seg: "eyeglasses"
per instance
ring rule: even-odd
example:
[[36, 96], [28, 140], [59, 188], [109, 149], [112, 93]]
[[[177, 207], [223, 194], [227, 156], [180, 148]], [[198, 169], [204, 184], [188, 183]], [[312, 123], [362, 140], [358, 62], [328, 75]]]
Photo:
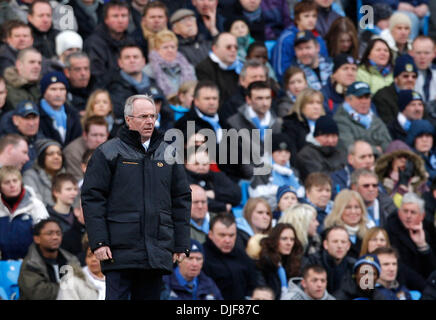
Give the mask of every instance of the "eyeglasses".
[[47, 232], [41, 233], [41, 235], [51, 236], [55, 235], [60, 236], [62, 236], [62, 232], [60, 231], [51, 231]]
[[157, 118], [157, 114], [146, 114], [138, 116], [128, 115], [128, 117], [135, 118], [140, 119], [138, 120], [144, 121], [148, 119], [151, 120], [155, 120]]
[[378, 188], [378, 184], [363, 184], [362, 187], [366, 189], [370, 187], [377, 188]]
[[236, 45], [228, 45], [224, 47], [228, 50], [233, 49], [237, 50], [238, 48], [238, 46]]

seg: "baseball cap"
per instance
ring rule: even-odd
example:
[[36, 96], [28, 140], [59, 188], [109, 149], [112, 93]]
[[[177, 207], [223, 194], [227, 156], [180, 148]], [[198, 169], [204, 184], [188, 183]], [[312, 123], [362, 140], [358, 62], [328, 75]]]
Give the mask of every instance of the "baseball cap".
[[18, 103], [14, 113], [14, 115], [19, 115], [17, 116], [25, 117], [30, 114], [34, 114], [38, 116], [40, 115], [37, 107], [36, 104], [31, 101], [27, 100], [23, 100]]
[[360, 82], [359, 81], [352, 83], [348, 88], [346, 94], [347, 96], [351, 95], [359, 97], [369, 94], [371, 94], [371, 92], [370, 88], [368, 84], [364, 82]]

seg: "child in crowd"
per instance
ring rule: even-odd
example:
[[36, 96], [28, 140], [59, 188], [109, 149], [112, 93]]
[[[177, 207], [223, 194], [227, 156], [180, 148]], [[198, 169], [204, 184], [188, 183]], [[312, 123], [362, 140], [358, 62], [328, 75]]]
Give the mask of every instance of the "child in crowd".
[[304, 188], [300, 182], [295, 170], [290, 165], [291, 154], [290, 147], [290, 143], [287, 137], [283, 134], [274, 134], [272, 138], [272, 160], [270, 164], [271, 168], [270, 174], [254, 176], [249, 188], [249, 197], [264, 197], [269, 203], [272, 208], [277, 207], [277, 202], [276, 195], [279, 187], [285, 185], [292, 186], [295, 190], [297, 197], [304, 197]]
[[292, 207], [293, 206], [298, 203], [298, 199], [296, 191], [294, 188], [288, 185], [283, 185], [278, 188], [276, 197], [277, 201], [277, 205], [276, 209], [273, 213], [273, 219], [272, 226], [274, 227], [275, 226], [285, 210]]
[[237, 38], [238, 49], [238, 53], [237, 53], [239, 60], [244, 61], [246, 57], [249, 45], [255, 41], [251, 36], [249, 27], [246, 21], [241, 17], [233, 20], [228, 23], [228, 28], [229, 32]]
[[169, 99], [169, 106], [172, 110], [174, 114], [174, 121], [178, 120], [186, 114], [190, 109], [192, 105], [195, 86], [197, 85], [197, 81], [188, 81], [181, 84], [179, 88], [178, 93]]
[[78, 194], [78, 188], [77, 181], [74, 176], [68, 173], [60, 173], [53, 178], [52, 191], [52, 195], [55, 202], [54, 206], [47, 206], [47, 210], [49, 213], [50, 217], [58, 221], [61, 227], [63, 233], [69, 230], [73, 225], [76, 218], [74, 214], [73, 205]]

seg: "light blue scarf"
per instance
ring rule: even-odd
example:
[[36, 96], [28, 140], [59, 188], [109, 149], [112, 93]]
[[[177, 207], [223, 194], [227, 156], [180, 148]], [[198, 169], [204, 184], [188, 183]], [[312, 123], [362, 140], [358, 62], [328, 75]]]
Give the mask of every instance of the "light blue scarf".
[[264, 140], [265, 130], [269, 128], [269, 126], [267, 125], [262, 125], [260, 119], [256, 116], [251, 118], [252, 121], [255, 125], [260, 131], [260, 138], [262, 142]]
[[40, 104], [43, 110], [53, 119], [55, 128], [59, 133], [63, 142], [65, 140], [67, 129], [67, 116], [66, 114], [64, 105], [61, 106], [59, 110], [54, 110], [45, 99], [41, 99], [41, 100]]
[[285, 270], [283, 266], [280, 264], [277, 271], [278, 273], [279, 278], [281, 283], [281, 287], [284, 288], [288, 288], [288, 283]]
[[368, 114], [364, 115], [357, 112], [346, 102], [345, 101], [343, 105], [345, 110], [349, 115], [350, 115], [352, 119], [358, 122], [362, 125], [367, 129], [369, 129], [371, 125], [373, 116], [371, 109]]
[[222, 129], [219, 123], [219, 118], [218, 114], [216, 114], [212, 117], [204, 114], [196, 107], [195, 108], [196, 112], [199, 117], [203, 120], [209, 123], [213, 128], [216, 134], [221, 129]]
[[122, 70], [120, 72], [121, 77], [125, 80], [131, 85], [139, 92], [141, 93], [147, 88], [150, 86], [150, 80], [146, 74], [144, 73], [146, 72], [142, 72], [142, 78], [141, 82], [136, 81], [136, 79], [135, 79], [126, 73]]

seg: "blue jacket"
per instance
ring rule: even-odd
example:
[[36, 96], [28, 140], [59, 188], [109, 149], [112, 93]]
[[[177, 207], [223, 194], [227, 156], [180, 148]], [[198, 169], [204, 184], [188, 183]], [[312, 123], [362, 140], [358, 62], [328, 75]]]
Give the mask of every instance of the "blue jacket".
[[43, 203], [38, 199], [32, 189], [26, 187], [24, 194], [17, 207], [11, 215], [10, 209], [0, 199], [0, 255], [2, 260], [11, 259], [18, 259], [23, 258], [27, 255], [28, 248], [33, 241], [33, 226], [41, 220], [49, 217], [48, 214]]
[[193, 293], [189, 291], [186, 287], [182, 286], [178, 280], [175, 271], [170, 275], [163, 276], [163, 280], [165, 285], [165, 289], [161, 296], [165, 300], [223, 300], [223, 298], [220, 291], [213, 280], [209, 277], [202, 271], [201, 271], [197, 278], [198, 282], [197, 293], [195, 298], [193, 297]]
[[334, 199], [337, 194], [343, 189], [348, 188], [350, 187], [350, 183], [351, 175], [354, 170], [354, 168], [348, 164], [342, 169], [334, 172], [330, 175], [333, 183], [332, 194], [332, 199]]
[[321, 91], [324, 97], [324, 103], [323, 101], [324, 108], [326, 115], [328, 115], [333, 116], [338, 108], [344, 101], [344, 96], [339, 94], [335, 89], [333, 86], [333, 83], [330, 76], [326, 83], [327, 84], [322, 87]]
[[316, 90], [321, 90], [327, 83], [332, 73], [333, 65], [331, 58], [327, 58], [319, 54], [319, 65], [320, 75], [321, 79], [319, 79], [315, 71], [311, 68], [302, 64], [298, 60], [294, 60], [291, 65], [298, 67], [304, 71], [309, 87]]
[[[409, 291], [404, 285], [400, 285], [398, 284], [397, 288], [394, 288], [388, 289], [377, 283], [376, 286], [376, 291], [383, 295], [385, 300], [412, 300], [412, 297]], [[400, 296], [401, 298], [398, 297]]]
[[[278, 80], [282, 83], [282, 79], [285, 72], [291, 65], [295, 57], [294, 45], [294, 41], [299, 29], [294, 26], [290, 26], [283, 31], [280, 36], [273, 50], [272, 57], [272, 65], [276, 74]], [[320, 46], [320, 55], [328, 58], [328, 51], [325, 42], [321, 36], [316, 33], [315, 34]]]

